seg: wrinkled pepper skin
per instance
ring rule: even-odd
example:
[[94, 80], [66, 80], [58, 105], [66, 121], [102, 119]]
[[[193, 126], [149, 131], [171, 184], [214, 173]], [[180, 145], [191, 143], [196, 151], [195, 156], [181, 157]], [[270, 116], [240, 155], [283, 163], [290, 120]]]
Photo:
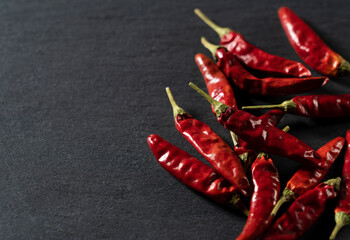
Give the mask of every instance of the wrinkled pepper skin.
[[233, 54], [229, 52], [224, 48], [220, 48], [216, 51], [217, 65], [233, 83], [237, 87], [251, 94], [262, 95], [283, 95], [296, 94], [300, 93], [307, 92], [320, 88], [328, 82], [328, 77], [319, 77], [297, 78], [275, 78], [271, 77], [265, 78], [258, 78], [249, 73], [239, 62], [237, 58]]
[[297, 138], [277, 128], [247, 112], [240, 110], [228, 107], [218, 118], [219, 123], [229, 130], [233, 131], [241, 138], [248, 142], [250, 146], [254, 146], [255, 150], [262, 151], [281, 156], [298, 161], [309, 166], [318, 167], [324, 167], [324, 162], [312, 148]]
[[286, 7], [281, 7], [278, 12], [279, 19], [290, 43], [296, 52], [303, 61], [308, 65], [323, 75], [328, 76], [332, 78], [336, 78], [349, 72], [350, 70], [349, 66], [350, 64], [345, 60], [337, 53], [330, 49], [316, 33], [302, 20], [296, 15], [293, 11]]
[[344, 164], [342, 174], [342, 181], [340, 187], [339, 198], [337, 204], [337, 205], [334, 211], [335, 213], [335, 219], [336, 225], [329, 239], [334, 240], [335, 239], [337, 234], [341, 228], [345, 226], [350, 224], [350, 128], [346, 133], [346, 139], [347, 145], [344, 160]]
[[277, 75], [284, 75], [298, 77], [310, 77], [311, 73], [303, 64], [277, 56], [268, 53], [262, 50], [247, 42], [241, 34], [232, 31], [222, 37], [220, 45], [224, 46], [232, 53], [242, 62], [250, 68], [265, 72], [270, 74]]
[[178, 115], [175, 119], [175, 124], [176, 128], [197, 151], [206, 158], [206, 159], [223, 177], [240, 191], [243, 195], [248, 196], [250, 193], [250, 185], [238, 156], [223, 139], [214, 132], [212, 130], [209, 126], [202, 122], [193, 118], [186, 114], [182, 115]]
[[225, 104], [232, 107], [237, 107], [236, 100], [233, 91], [229, 82], [224, 74], [211, 59], [206, 56], [202, 54], [196, 54], [195, 61], [203, 77], [208, 90], [209, 95], [217, 101]]
[[236, 189], [219, 174], [213, 169], [179, 148], [166, 141], [156, 134], [153, 134], [148, 136], [147, 140], [150, 148], [160, 165], [172, 175], [184, 184], [201, 193], [209, 197], [220, 204], [227, 204], [230, 200]]
[[251, 169], [253, 184], [254, 182], [254, 191], [252, 195], [248, 219], [240, 235], [235, 240], [254, 240], [262, 234], [268, 227], [272, 220], [270, 214], [272, 210], [278, 199], [280, 191], [280, 184], [278, 172], [276, 168], [273, 163], [272, 159], [267, 157], [264, 155], [259, 155], [252, 165]]
[[[259, 118], [264, 121], [266, 121], [272, 126], [277, 126], [281, 119], [284, 115], [284, 112], [280, 110], [276, 109], [274, 109], [258, 117]], [[254, 147], [250, 147], [248, 142], [245, 141], [241, 139], [239, 139], [238, 144], [234, 147], [234, 151], [239, 155], [244, 154], [244, 153], [253, 151]]]
[[299, 115], [306, 116], [313, 118], [324, 118], [343, 117], [350, 116], [350, 94], [345, 94], [343, 95], [321, 95], [299, 96], [295, 97], [291, 100], [296, 103], [296, 108], [295, 112]]
[[342, 181], [340, 191], [340, 197], [339, 202], [336, 207], [335, 212], [339, 212], [341, 211], [346, 213], [350, 216], [350, 130], [348, 130], [346, 134], [347, 147], [344, 159], [344, 164], [342, 174]]
[[337, 195], [337, 186], [329, 185], [325, 183], [322, 183], [313, 189], [308, 190], [305, 194], [296, 199], [289, 208], [273, 225], [267, 232], [261, 240], [292, 240], [297, 239], [310, 229], [312, 225], [316, 222], [325, 209], [326, 201], [335, 198]]
[[242, 109], [268, 109], [273, 108], [280, 109], [288, 113], [307, 117], [314, 118], [327, 118], [346, 117], [350, 117], [350, 94], [334, 95], [313, 95], [297, 96], [289, 100], [284, 101], [280, 104], [273, 105], [251, 106], [243, 106]]
[[318, 148], [317, 152], [322, 159], [324, 159], [324, 164], [325, 162], [324, 168], [320, 169], [321, 168], [302, 167], [297, 171], [287, 183], [286, 188], [290, 190], [294, 193], [294, 199], [304, 194], [308, 190], [315, 187], [318, 183], [319, 184], [330, 168], [339, 155], [344, 145], [345, 141], [344, 137], [337, 137], [327, 143], [319, 149]]

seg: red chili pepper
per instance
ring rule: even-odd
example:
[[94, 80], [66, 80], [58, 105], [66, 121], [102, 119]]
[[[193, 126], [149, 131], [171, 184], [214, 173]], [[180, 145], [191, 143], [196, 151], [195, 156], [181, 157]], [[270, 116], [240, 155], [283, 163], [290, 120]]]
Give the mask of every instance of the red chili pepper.
[[[233, 91], [226, 77], [211, 59], [202, 54], [196, 54], [195, 59], [196, 63], [202, 74], [208, 90], [208, 94], [217, 101], [225, 104], [232, 107], [236, 107], [237, 106]], [[235, 146], [235, 151], [239, 154], [242, 161], [246, 170], [250, 166], [252, 161], [255, 159], [257, 154], [247, 146], [248, 144], [243, 140], [239, 138], [231, 131], [231, 135]], [[277, 110], [273, 110], [259, 117], [269, 122], [271, 125], [276, 126], [284, 114], [284, 112]], [[212, 109], [215, 115], [215, 110], [213, 107]]]
[[292, 177], [288, 182], [283, 192], [281, 197], [272, 211], [271, 215], [275, 215], [279, 209], [285, 202], [292, 201], [302, 195], [308, 190], [315, 187], [318, 183], [319, 184], [330, 168], [340, 153], [344, 145], [345, 141], [344, 137], [337, 137], [327, 143], [316, 151], [323, 160], [325, 164], [323, 169], [318, 168], [306, 167], [306, 166], [299, 169]]
[[[206, 56], [202, 54], [196, 54], [195, 61], [198, 67], [202, 74], [208, 90], [209, 95], [217, 101], [225, 104], [232, 107], [237, 107], [236, 100], [232, 89], [229, 82], [224, 74], [211, 59]], [[214, 113], [215, 115], [215, 111], [213, 108]]]
[[299, 77], [307, 77], [312, 76], [310, 72], [303, 64], [277, 56], [267, 53], [251, 44], [247, 42], [241, 34], [237, 33], [232, 30], [228, 28], [224, 28], [220, 27], [213, 22], [198, 9], [195, 9], [194, 12], [198, 16], [214, 30], [218, 33], [221, 39], [221, 44], [225, 47], [242, 61], [243, 63], [251, 68], [272, 74], [279, 75], [284, 75]]
[[235, 240], [255, 240], [259, 236], [266, 230], [270, 223], [272, 219], [270, 214], [272, 210], [278, 199], [280, 192], [280, 183], [279, 178], [278, 171], [274, 165], [272, 159], [267, 156], [267, 154], [261, 153], [254, 162], [251, 168], [252, 178], [254, 185], [254, 191], [251, 200], [249, 215], [241, 234]]
[[263, 95], [284, 95], [301, 93], [311, 91], [321, 87], [328, 82], [328, 77], [318, 77], [296, 78], [276, 78], [272, 77], [264, 78], [257, 78], [250, 73], [241, 65], [236, 56], [229, 52], [223, 47], [214, 45], [210, 43], [202, 36], [202, 42], [204, 46], [210, 50], [217, 60], [217, 65], [233, 83], [237, 87], [252, 94]]
[[335, 78], [350, 72], [350, 64], [345, 60], [337, 53], [330, 49], [314, 31], [290, 9], [286, 7], [281, 7], [278, 12], [279, 18], [290, 43], [293, 47], [296, 52], [305, 63], [323, 75]]
[[350, 116], [350, 94], [344, 94], [342, 95], [315, 95], [301, 96], [297, 96], [289, 100], [285, 101], [280, 104], [274, 105], [250, 106], [245, 106], [241, 109], [262, 109], [275, 108], [283, 110], [288, 113], [315, 118], [326, 118], [343, 117]]
[[153, 134], [148, 136], [147, 140], [150, 148], [160, 165], [172, 175], [184, 184], [201, 193], [209, 197], [220, 204], [225, 204], [241, 209], [247, 216], [247, 210], [239, 197], [236, 193], [237, 188], [228, 182], [213, 169], [200, 161], [181, 149], [164, 140], [156, 134]]
[[248, 196], [250, 191], [250, 185], [240, 161], [239, 157], [237, 155], [223, 139], [214, 132], [212, 130], [209, 126], [187, 114], [184, 110], [177, 105], [169, 88], [166, 89], [173, 110], [176, 128], [185, 138], [200, 154], [204, 156], [209, 163], [228, 181], [239, 191], [246, 196]]
[[[226, 77], [217, 66], [216, 64], [203, 54], [196, 54], [195, 61], [203, 77], [208, 90], [209, 95], [216, 100], [225, 104], [233, 107], [237, 107], [237, 105], [233, 90], [232, 89], [229, 82]], [[234, 145], [238, 145], [238, 137], [232, 132], [230, 132]], [[212, 109], [215, 115], [214, 107]]]
[[189, 84], [193, 88], [205, 98], [214, 106], [219, 123], [229, 130], [235, 132], [238, 136], [246, 141], [258, 151], [263, 151], [278, 155], [295, 160], [310, 166], [319, 167], [324, 167], [324, 160], [319, 157], [315, 150], [297, 138], [273, 126], [249, 113], [245, 112], [241, 110], [232, 108], [213, 99], [207, 94], [192, 83]]
[[342, 174], [342, 182], [340, 188], [340, 193], [339, 200], [335, 209], [335, 219], [336, 225], [330, 237], [330, 240], [334, 240], [337, 234], [342, 227], [348, 224], [350, 224], [350, 130], [348, 130], [346, 134], [346, 138], [347, 146], [345, 155], [344, 160], [344, 164]]
[[295, 200], [289, 208], [287, 212], [282, 215], [267, 232], [261, 240], [275, 240], [279, 239], [288, 240], [292, 240], [296, 239], [304, 234], [313, 225], [323, 212], [325, 208], [326, 201], [335, 198], [339, 189], [341, 178], [337, 178], [335, 179], [331, 179], [325, 182], [320, 184], [316, 187], [307, 191], [305, 194]]
[[[247, 142], [242, 139], [237, 137], [237, 143], [234, 147], [234, 151], [238, 154], [242, 161], [245, 169], [248, 169], [256, 157], [257, 155], [256, 151], [252, 149], [254, 149], [254, 147], [250, 147], [248, 142]], [[268, 112], [258, 117], [259, 118], [264, 121], [266, 121], [271, 125], [276, 127], [280, 120], [284, 115], [284, 112], [280, 110], [275, 109]]]

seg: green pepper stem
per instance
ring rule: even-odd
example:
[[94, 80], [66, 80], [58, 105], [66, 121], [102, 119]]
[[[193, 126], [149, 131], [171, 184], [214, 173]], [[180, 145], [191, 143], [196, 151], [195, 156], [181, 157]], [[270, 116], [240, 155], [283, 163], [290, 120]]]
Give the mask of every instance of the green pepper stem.
[[238, 137], [234, 132], [230, 131], [230, 133], [234, 146], [238, 145]]
[[282, 194], [282, 195], [279, 200], [278, 200], [271, 213], [271, 216], [275, 216], [282, 205], [287, 202], [291, 201], [294, 197], [294, 192], [287, 188], [285, 188]]
[[267, 109], [276, 108], [287, 112], [288, 111], [292, 111], [296, 109], [297, 107], [296, 103], [291, 99], [292, 100], [289, 100], [285, 101], [280, 104], [272, 105], [267, 105], [249, 106], [243, 106], [242, 108], [243, 110], [248, 109]]
[[216, 24], [210, 19], [200, 10], [197, 7], [195, 10], [194, 8], [194, 13], [203, 21], [218, 34], [221, 39], [224, 35], [225, 35], [232, 31], [230, 28], [227, 28], [221, 27]]
[[342, 211], [340, 212], [335, 213], [335, 219], [336, 225], [333, 230], [331, 234], [329, 239], [332, 240], [334, 240], [340, 229], [346, 225], [350, 224], [350, 216], [345, 212]]
[[221, 48], [223, 46], [218, 45], [215, 45], [207, 41], [205, 37], [203, 37], [202, 35], [201, 40], [202, 45], [210, 51], [214, 59], [216, 60], [216, 53], [217, 49]]
[[224, 113], [229, 106], [226, 105], [215, 100], [202, 90], [201, 89], [191, 82], [190, 81], [189, 86], [190, 86], [206, 99], [213, 107], [215, 111], [217, 118], [219, 118], [222, 113]]
[[181, 108], [177, 105], [173, 97], [172, 92], [171, 92], [169, 87], [167, 87], [166, 90], [166, 92], [168, 96], [170, 102], [173, 109], [173, 114], [175, 119], [178, 115], [182, 115], [187, 113]]
[[286, 126], [282, 129], [282, 131], [287, 132], [291, 129], [290, 128], [288, 125]]
[[339, 177], [336, 178], [327, 180], [328, 181], [322, 182], [325, 184], [334, 186], [334, 189], [337, 191], [339, 191], [341, 180], [341, 178]]
[[228, 206], [230, 207], [237, 210], [241, 211], [244, 215], [248, 216], [249, 215], [249, 211], [248, 209], [243, 202], [240, 195], [236, 193], [235, 192], [230, 200], [229, 199]]

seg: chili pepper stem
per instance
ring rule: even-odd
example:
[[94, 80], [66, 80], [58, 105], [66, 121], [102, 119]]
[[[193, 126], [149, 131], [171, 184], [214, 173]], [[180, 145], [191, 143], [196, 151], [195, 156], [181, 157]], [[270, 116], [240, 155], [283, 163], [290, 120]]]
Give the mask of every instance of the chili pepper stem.
[[230, 134], [234, 145], [235, 147], [238, 143], [238, 137], [234, 132], [230, 131]]
[[350, 63], [344, 59], [342, 57], [342, 61], [341, 64], [338, 68], [339, 71], [341, 76], [347, 74], [345, 73], [349, 73], [350, 71]]
[[217, 49], [222, 47], [223, 46], [213, 44], [207, 41], [205, 37], [203, 37], [202, 35], [201, 40], [202, 45], [210, 51], [214, 59], [215, 61], [216, 59], [216, 53]]
[[271, 216], [275, 216], [282, 205], [287, 202], [291, 201], [294, 197], [294, 192], [287, 188], [285, 188], [282, 194], [282, 196], [277, 202], [271, 213]]
[[195, 90], [207, 100], [213, 107], [215, 111], [217, 117], [220, 117], [221, 114], [225, 112], [228, 107], [228, 106], [215, 100], [202, 90], [201, 89], [191, 82], [189, 84], [190, 88], [191, 87]]
[[288, 100], [281, 103], [282, 104], [271, 105], [267, 105], [249, 106], [243, 106], [242, 108], [243, 110], [248, 109], [269, 109], [274, 108], [279, 109], [285, 111], [295, 110], [297, 107], [296, 103], [292, 100]]
[[174, 118], [176, 118], [177, 115], [182, 115], [187, 113], [181, 108], [177, 105], [174, 99], [169, 87], [167, 87], [166, 90], [169, 100], [173, 109]]
[[330, 179], [324, 182], [324, 184], [331, 185], [333, 185], [336, 190], [339, 191], [341, 179], [340, 177], [336, 177], [338, 178]]
[[331, 234], [329, 239], [332, 240], [334, 240], [340, 229], [346, 225], [350, 224], [350, 216], [345, 212], [337, 212], [335, 215], [335, 219], [336, 225], [333, 230]]
[[249, 211], [248, 209], [243, 202], [240, 195], [238, 194], [234, 194], [229, 202], [229, 206], [235, 209], [240, 210], [243, 214], [247, 216], [249, 215]]
[[194, 8], [194, 13], [203, 21], [218, 34], [221, 39], [224, 35], [225, 35], [232, 31], [230, 28], [227, 28], [221, 27], [216, 24], [203, 13], [200, 9], [196, 8], [195, 10]]

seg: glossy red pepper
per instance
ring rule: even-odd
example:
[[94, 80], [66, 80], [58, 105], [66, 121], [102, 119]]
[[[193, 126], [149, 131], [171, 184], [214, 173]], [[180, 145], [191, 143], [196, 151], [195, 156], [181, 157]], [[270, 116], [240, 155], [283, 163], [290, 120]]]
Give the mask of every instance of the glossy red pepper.
[[211, 103], [214, 107], [216, 111], [216, 115], [219, 122], [221, 124], [227, 129], [236, 133], [241, 138], [246, 141], [258, 151], [263, 151], [278, 155], [295, 160], [307, 165], [317, 167], [324, 167], [324, 160], [319, 157], [315, 150], [297, 138], [273, 126], [249, 113], [245, 112], [241, 110], [232, 108], [216, 101], [207, 94], [192, 83], [189, 84], [193, 88]]
[[336, 225], [330, 237], [330, 240], [334, 240], [337, 234], [342, 227], [346, 225], [350, 224], [350, 131], [349, 129], [346, 133], [346, 140], [347, 144], [346, 151], [344, 159], [344, 164], [342, 174], [342, 180], [340, 188], [339, 197], [339, 199], [337, 205], [335, 209], [335, 219]]
[[315, 187], [318, 183], [319, 184], [330, 168], [339, 155], [344, 145], [345, 141], [344, 137], [337, 137], [327, 143], [317, 150], [317, 152], [322, 159], [324, 159], [325, 164], [323, 169], [318, 168], [306, 167], [301, 167], [292, 177], [288, 182], [283, 192], [281, 197], [274, 208], [271, 214], [275, 216], [279, 209], [285, 202], [292, 201], [302, 195], [308, 190]]
[[251, 74], [243, 67], [235, 56], [222, 47], [214, 45], [208, 42], [202, 36], [202, 42], [215, 56], [218, 66], [231, 81], [235, 86], [251, 94], [262, 95], [284, 95], [301, 93], [311, 91], [320, 88], [328, 82], [328, 77], [318, 77], [296, 78], [276, 78], [272, 77], [264, 78], [258, 78]]
[[[195, 61], [203, 77], [208, 90], [209, 95], [216, 100], [225, 104], [233, 107], [237, 107], [237, 105], [233, 90], [232, 89], [229, 82], [226, 77], [217, 66], [211, 59], [202, 54], [196, 54]], [[232, 132], [230, 132], [234, 145], [238, 145], [238, 137]], [[215, 115], [214, 107], [212, 109]]]
[[241, 200], [236, 193], [236, 187], [233, 186], [228, 182], [219, 174], [213, 169], [179, 148], [166, 141], [156, 134], [153, 134], [148, 136], [147, 140], [150, 148], [160, 165], [172, 175], [184, 184], [197, 191], [209, 197], [218, 203], [227, 205], [233, 207], [238, 208], [247, 214], [247, 210]]
[[[195, 57], [195, 61], [203, 77], [206, 84], [208, 90], [208, 94], [217, 101], [225, 104], [232, 107], [236, 107], [237, 106], [233, 91], [226, 77], [211, 59], [202, 54], [197, 54]], [[239, 154], [241, 159], [244, 164], [246, 169], [250, 166], [252, 161], [256, 158], [256, 154], [254, 150], [248, 148], [248, 144], [243, 140], [239, 138], [231, 131], [231, 135], [235, 146], [235, 152]], [[284, 114], [284, 112], [279, 110], [273, 110], [259, 117], [269, 122], [271, 125], [276, 126]], [[213, 107], [212, 109], [215, 115], [215, 110]]]
[[280, 104], [274, 105], [250, 106], [245, 106], [241, 109], [264, 109], [275, 108], [283, 110], [288, 113], [315, 118], [327, 118], [342, 117], [346, 117], [350, 116], [350, 94], [345, 94], [341, 95], [315, 95], [301, 96], [297, 96]]
[[[250, 147], [248, 142], [247, 142], [242, 139], [237, 137], [237, 143], [234, 147], [234, 151], [238, 154], [243, 163], [243, 165], [246, 170], [249, 169], [249, 168], [256, 157], [257, 155], [256, 151], [252, 149], [254, 149], [254, 147]], [[268, 112], [258, 117], [259, 118], [264, 121], [266, 121], [271, 125], [276, 127], [280, 120], [284, 115], [283, 111], [275, 109]]]
[[307, 77], [312, 76], [310, 72], [303, 64], [277, 56], [267, 53], [264, 51], [247, 42], [242, 35], [228, 28], [222, 28], [214, 23], [198, 9], [195, 9], [195, 13], [206, 23], [218, 33], [221, 39], [221, 45], [225, 47], [237, 57], [242, 62], [246, 65], [251, 68], [271, 74], [277, 75], [301, 77]]
[[254, 191], [252, 195], [248, 219], [240, 235], [235, 240], [255, 240], [259, 236], [264, 233], [267, 228], [271, 222], [272, 218], [270, 214], [272, 210], [278, 199], [280, 191], [280, 184], [278, 172], [276, 168], [273, 163], [272, 159], [267, 156], [267, 154], [261, 153], [254, 162], [251, 168], [252, 178], [254, 185]]
[[326, 201], [335, 198], [339, 189], [341, 178], [337, 178], [335, 179], [331, 179], [325, 182], [320, 184], [314, 188], [309, 190], [304, 194], [295, 200], [289, 208], [287, 212], [282, 215], [273, 225], [267, 232], [261, 240], [293, 240], [298, 238], [303, 235], [306, 231], [310, 229], [323, 212], [325, 208]]
[[205, 157], [208, 162], [228, 181], [239, 191], [246, 196], [248, 196], [250, 192], [250, 185], [238, 156], [223, 139], [214, 132], [212, 130], [209, 126], [187, 114], [184, 110], [177, 105], [169, 88], [166, 89], [173, 110], [176, 128], [185, 138], [201, 155]]
[[323, 75], [335, 78], [350, 72], [350, 64], [345, 60], [337, 53], [330, 49], [316, 33], [302, 20], [296, 15], [293, 11], [286, 7], [281, 7], [278, 12], [279, 18], [290, 43], [293, 47], [296, 52], [305, 63]]
[[[237, 107], [237, 105], [233, 90], [232, 89], [229, 82], [224, 74], [211, 59], [206, 56], [202, 54], [196, 54], [195, 61], [203, 77], [208, 90], [209, 95], [217, 101], [225, 104], [232, 107]], [[214, 113], [215, 115], [215, 111], [213, 108]]]

